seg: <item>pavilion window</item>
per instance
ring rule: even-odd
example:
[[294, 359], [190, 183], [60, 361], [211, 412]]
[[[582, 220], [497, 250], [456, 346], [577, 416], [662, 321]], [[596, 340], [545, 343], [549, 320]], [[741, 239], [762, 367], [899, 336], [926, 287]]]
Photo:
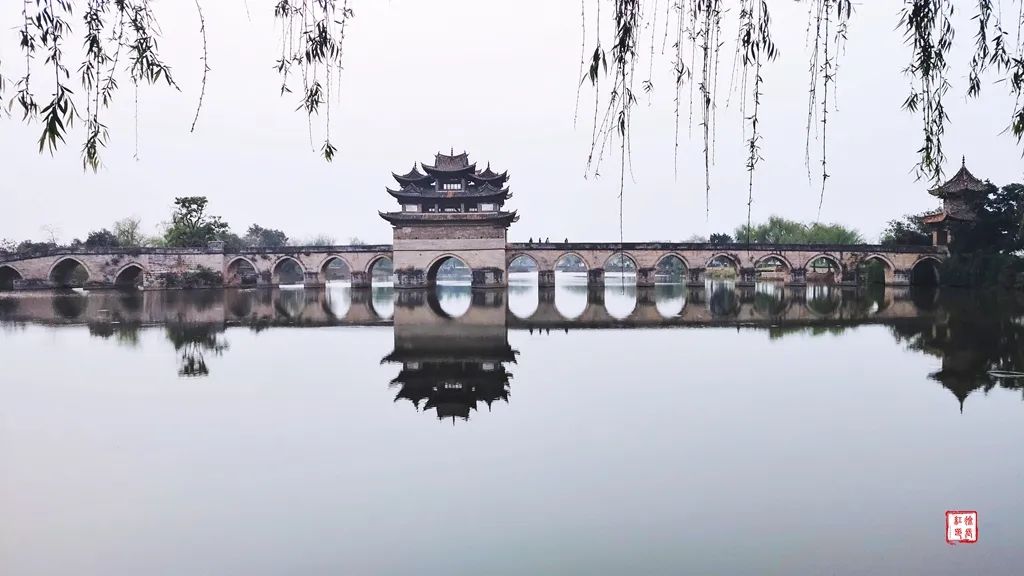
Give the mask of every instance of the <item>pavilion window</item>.
[[408, 212], [419, 212], [420, 210], [420, 206], [416, 204], [407, 204], [403, 205], [403, 211]]
[[479, 210], [482, 211], [494, 211], [495, 209], [495, 204], [491, 203], [483, 203], [479, 204]]

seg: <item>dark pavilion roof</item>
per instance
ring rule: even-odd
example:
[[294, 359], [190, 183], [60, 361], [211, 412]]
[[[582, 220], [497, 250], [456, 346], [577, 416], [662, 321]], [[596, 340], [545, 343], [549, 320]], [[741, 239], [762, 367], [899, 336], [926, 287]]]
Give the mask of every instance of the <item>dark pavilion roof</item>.
[[438, 175], [453, 174], [468, 174], [476, 172], [476, 163], [470, 163], [467, 151], [457, 155], [453, 154], [449, 155], [445, 155], [441, 153], [435, 154], [435, 161], [433, 165], [421, 164], [425, 171], [429, 174], [441, 173]]
[[[412, 186], [440, 188], [439, 184], [444, 183], [460, 182], [464, 183], [466, 189], [489, 184], [497, 188], [502, 188], [508, 179], [508, 172], [496, 172], [492, 170], [489, 162], [483, 170], [476, 170], [476, 164], [469, 161], [468, 153], [464, 152], [460, 154], [436, 154], [434, 164], [420, 163], [418, 168], [415, 163], [410, 171], [404, 174], [392, 173], [394, 178], [400, 185], [402, 189]], [[460, 191], [455, 196], [462, 195]]]
[[951, 195], [958, 195], [966, 192], [975, 193], [982, 193], [986, 191], [988, 187], [987, 183], [977, 178], [966, 168], [965, 157], [963, 157], [961, 169], [947, 182], [930, 190], [929, 193], [935, 196], [942, 198]]
[[412, 168], [407, 174], [400, 175], [393, 173], [393, 177], [401, 184], [404, 186], [409, 184], [422, 183], [426, 183], [428, 184], [433, 181], [431, 177], [420, 172], [417, 168], [415, 162]]

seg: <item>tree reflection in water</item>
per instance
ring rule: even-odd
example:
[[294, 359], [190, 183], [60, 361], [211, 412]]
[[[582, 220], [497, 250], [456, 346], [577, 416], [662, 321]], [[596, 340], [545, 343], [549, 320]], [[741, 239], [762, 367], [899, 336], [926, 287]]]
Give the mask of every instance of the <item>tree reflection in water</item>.
[[186, 377], [200, 377], [209, 375], [209, 369], [206, 363], [204, 353], [210, 353], [216, 356], [222, 355], [228, 348], [228, 344], [220, 339], [219, 333], [223, 331], [225, 327], [209, 324], [173, 324], [166, 327], [167, 336], [173, 345], [175, 350], [180, 353], [179, 376]]

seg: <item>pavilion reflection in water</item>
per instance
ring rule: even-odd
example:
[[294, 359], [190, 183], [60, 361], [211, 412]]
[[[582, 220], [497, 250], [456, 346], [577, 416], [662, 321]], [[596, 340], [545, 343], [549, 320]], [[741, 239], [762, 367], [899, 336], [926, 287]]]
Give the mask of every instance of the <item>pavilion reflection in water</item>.
[[[418, 411], [435, 412], [438, 419], [465, 420], [483, 404], [490, 411], [494, 402], [509, 402], [511, 374], [505, 366], [516, 362], [516, 353], [508, 342], [504, 290], [471, 291], [468, 287], [440, 286], [438, 290], [414, 291], [405, 290], [398, 292], [394, 316], [394, 349], [381, 362], [401, 364], [401, 370], [389, 385], [397, 390], [394, 401], [409, 400]], [[451, 309], [464, 311], [457, 317], [450, 313]], [[452, 302], [460, 300], [469, 304], [464, 307]]]
[[848, 289], [832, 286], [793, 287], [767, 283], [744, 288], [722, 281], [695, 288], [671, 283], [642, 288], [611, 283], [602, 290], [589, 289], [585, 284], [542, 288], [514, 283], [506, 290], [472, 290], [466, 286], [440, 286], [435, 289], [396, 291], [387, 286], [361, 290], [337, 285], [326, 289], [245, 289], [153, 292], [113, 291], [18, 294], [0, 296], [0, 329], [27, 323], [55, 326], [87, 325], [90, 335], [137, 348], [141, 329], [161, 328], [179, 358], [179, 376], [205, 376], [217, 369], [213, 360], [229, 351], [227, 327], [244, 327], [256, 331], [274, 327], [363, 326], [394, 326], [394, 349], [382, 361], [402, 366], [391, 383], [396, 389], [395, 401], [407, 399], [419, 410], [432, 411], [440, 418], [467, 419], [473, 411], [509, 400], [511, 376], [508, 368], [517, 358], [508, 341], [508, 330], [550, 331], [555, 330], [702, 327], [726, 326], [766, 330], [769, 338], [835, 333], [866, 324], [885, 325], [899, 343], [940, 360], [942, 366], [928, 376], [951, 392], [962, 408], [969, 395], [998, 388], [1021, 389], [1024, 379], [991, 372], [1024, 369], [1024, 297], [1020, 294], [898, 289], [875, 287]]

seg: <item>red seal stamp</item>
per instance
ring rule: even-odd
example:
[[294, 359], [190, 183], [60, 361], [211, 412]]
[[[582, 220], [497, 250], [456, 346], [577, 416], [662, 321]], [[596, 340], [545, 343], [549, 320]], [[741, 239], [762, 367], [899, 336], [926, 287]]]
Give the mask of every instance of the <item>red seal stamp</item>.
[[971, 543], [976, 543], [978, 540], [978, 515], [977, 511], [954, 510], [945, 512], [946, 526], [946, 540], [948, 544]]

